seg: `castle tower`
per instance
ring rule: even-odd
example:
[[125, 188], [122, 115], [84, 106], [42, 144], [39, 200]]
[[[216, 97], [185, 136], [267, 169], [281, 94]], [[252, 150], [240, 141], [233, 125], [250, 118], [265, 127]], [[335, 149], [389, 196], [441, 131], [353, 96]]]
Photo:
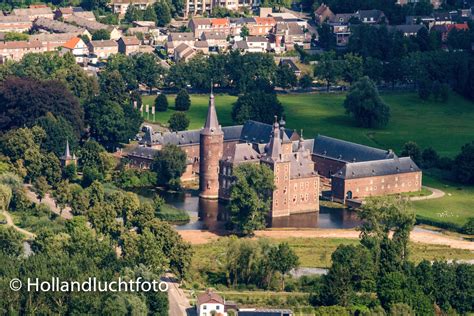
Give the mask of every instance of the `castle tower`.
[[70, 154], [70, 150], [68, 140], [66, 140], [66, 146], [64, 155], [60, 157], [62, 167], [65, 167], [71, 164], [77, 165], [77, 159], [75, 155], [74, 154], [72, 155]]
[[211, 92], [206, 122], [200, 134], [200, 160], [199, 177], [200, 197], [210, 199], [218, 199], [219, 183], [219, 161], [223, 154], [224, 135], [220, 125], [219, 126], [214, 100], [214, 96], [211, 90]]

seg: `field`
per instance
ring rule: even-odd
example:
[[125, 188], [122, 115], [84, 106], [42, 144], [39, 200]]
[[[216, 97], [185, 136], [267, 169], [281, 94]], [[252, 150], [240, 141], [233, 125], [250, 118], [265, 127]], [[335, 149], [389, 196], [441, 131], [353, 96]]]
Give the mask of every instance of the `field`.
[[417, 201], [412, 203], [418, 218], [424, 223], [445, 228], [453, 228], [456, 230], [460, 230], [470, 217], [474, 217], [474, 187], [464, 186], [444, 180], [440, 182], [439, 178], [432, 175], [430, 176], [428, 171], [423, 176], [423, 183], [428, 186], [442, 190], [447, 194], [443, 197], [438, 199]]
[[[423, 148], [431, 146], [437, 150], [440, 155], [453, 157], [458, 153], [462, 145], [474, 139], [474, 103], [467, 100], [456, 94], [451, 94], [449, 101], [445, 103], [433, 101], [423, 101], [415, 93], [387, 93], [382, 95], [383, 99], [390, 105], [392, 116], [389, 126], [385, 129], [376, 130], [357, 127], [352, 119], [345, 114], [342, 104], [345, 98], [344, 94], [313, 94], [279, 95], [279, 99], [285, 107], [285, 117], [288, 128], [304, 129], [304, 137], [313, 138], [318, 134], [322, 134], [386, 149], [390, 148], [399, 152], [405, 142], [412, 140], [416, 142]], [[194, 95], [191, 97], [192, 105], [187, 114], [191, 121], [190, 129], [197, 129], [203, 126], [206, 115], [206, 109], [208, 102], [208, 95]], [[237, 97], [226, 95], [216, 95], [216, 104], [220, 123], [224, 126], [232, 124], [231, 115], [231, 108]], [[174, 96], [167, 96], [171, 108], [166, 112], [156, 113], [157, 122], [165, 124], [173, 112]], [[153, 104], [154, 97], [143, 97], [143, 104]]]
[[[288, 242], [291, 248], [295, 251], [299, 258], [301, 267], [322, 268], [328, 268], [331, 264], [331, 255], [339, 245], [359, 244], [359, 240], [355, 239], [331, 238], [287, 238], [285, 239], [279, 239], [278, 242]], [[410, 249], [409, 259], [414, 262], [417, 263], [424, 259], [429, 260], [443, 259], [474, 260], [474, 253], [468, 250], [455, 249], [445, 246], [426, 244], [410, 243], [409, 249]], [[216, 254], [222, 251], [220, 244], [216, 242], [210, 244], [200, 245], [193, 245], [195, 252], [193, 259], [193, 268], [198, 270], [208, 268], [212, 269], [218, 267], [214, 259]]]

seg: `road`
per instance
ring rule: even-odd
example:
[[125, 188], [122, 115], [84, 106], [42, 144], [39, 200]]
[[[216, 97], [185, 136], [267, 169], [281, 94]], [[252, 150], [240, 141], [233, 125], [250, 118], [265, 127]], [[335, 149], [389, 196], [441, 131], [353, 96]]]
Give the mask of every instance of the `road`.
[[[285, 229], [281, 230], [271, 230], [255, 231], [255, 237], [264, 237], [277, 239], [281, 239], [293, 237], [302, 238], [342, 238], [355, 239], [359, 238], [360, 232], [354, 229], [310, 229], [294, 230]], [[410, 241], [419, 243], [441, 245], [448, 246], [452, 248], [470, 250], [474, 251], [474, 242], [441, 234], [436, 232], [424, 231], [417, 231], [413, 230], [410, 234]], [[179, 233], [183, 238], [186, 241], [192, 244], [205, 244], [217, 240], [220, 236], [209, 231], [191, 230], [180, 230]]]
[[37, 236], [36, 235], [30, 232], [15, 225], [13, 219], [10, 214], [6, 211], [3, 211], [2, 214], [3, 215], [5, 216], [7, 222], [6, 225], [12, 227], [19, 232], [26, 236], [27, 236], [28, 239], [33, 239]]
[[50, 208], [52, 212], [64, 218], [65, 219], [71, 219], [73, 216], [70, 207], [67, 207], [61, 211], [56, 205], [55, 201], [48, 192], [44, 198], [40, 202], [36, 195], [33, 191], [32, 186], [28, 184], [24, 185], [28, 199], [34, 203], [39, 204], [41, 203], [46, 205]]
[[440, 198], [444, 196], [445, 194], [445, 192], [441, 190], [434, 188], [425, 186], [423, 187], [431, 191], [432, 193], [431, 195], [425, 196], [411, 197], [410, 200], [413, 201], [426, 200]]
[[169, 315], [172, 316], [187, 316], [185, 315], [191, 316], [195, 314], [195, 310], [190, 306], [189, 301], [181, 288], [179, 288], [179, 284], [174, 277], [170, 274], [166, 274], [161, 280], [167, 283], [169, 287], [168, 293], [169, 303]]

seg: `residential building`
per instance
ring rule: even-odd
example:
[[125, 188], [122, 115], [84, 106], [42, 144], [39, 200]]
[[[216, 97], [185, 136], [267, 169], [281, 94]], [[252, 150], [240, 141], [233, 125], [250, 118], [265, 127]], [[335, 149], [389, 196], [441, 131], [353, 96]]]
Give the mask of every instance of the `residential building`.
[[116, 41], [112, 40], [93, 40], [88, 43], [89, 53], [95, 55], [97, 58], [102, 59], [106, 59], [110, 57], [110, 55], [119, 53], [118, 52], [118, 45]]
[[332, 26], [333, 33], [335, 34], [336, 40], [336, 45], [339, 46], [344, 46], [348, 45], [349, 40], [351, 33], [349, 25], [344, 23], [333, 23]]
[[174, 55], [174, 49], [178, 47], [179, 45], [184, 43], [185, 44], [189, 46], [194, 46], [195, 39], [193, 33], [187, 32], [172, 32], [168, 34], [167, 41], [165, 47], [167, 49], [167, 53], [170, 55]]
[[263, 18], [259, 17], [254, 17], [254, 23], [249, 23], [248, 26], [249, 31], [249, 35], [254, 36], [263, 36], [267, 34], [275, 27], [276, 23], [276, 22], [275, 18], [271, 17], [267, 17]]
[[86, 29], [91, 33], [101, 30], [106, 30], [110, 32], [110, 39], [117, 40], [122, 36], [121, 31], [117, 27], [101, 23], [94, 20], [89, 20], [85, 18], [75, 15], [70, 15], [64, 19], [66, 23], [70, 23]]
[[81, 38], [77, 37], [73, 37], [62, 46], [60, 48], [60, 54], [62, 55], [67, 53], [71, 53], [75, 57], [76, 63], [81, 64], [79, 65], [87, 66], [88, 62], [88, 58], [89, 52], [87, 45], [85, 43]]
[[242, 52], [248, 52], [252, 53], [257, 52], [267, 52], [269, 49], [269, 43], [268, 39], [262, 36], [249, 36], [246, 40], [238, 41], [235, 42], [232, 48], [236, 50], [238, 50]]
[[326, 4], [322, 3], [314, 12], [314, 18], [316, 23], [321, 24], [326, 21], [328, 20], [332, 20], [335, 16], [335, 15], [331, 10]]
[[174, 50], [174, 59], [176, 62], [181, 61], [186, 61], [193, 57], [196, 53], [195, 49], [191, 46], [187, 44], [183, 43], [179, 44]]
[[455, 22], [453, 21], [449, 12], [435, 12], [434, 14], [433, 12], [434, 24], [435, 25], [443, 25], [454, 24]]
[[197, 316], [205, 316], [218, 315], [227, 316], [227, 314], [224, 310], [225, 306], [225, 302], [223, 298], [219, 295], [209, 290], [205, 291], [207, 292], [201, 294], [197, 296], [196, 304]]
[[87, 30], [85, 30], [84, 33], [55, 33], [57, 34], [42, 33], [30, 35], [30, 41], [37, 41], [41, 42], [45, 49], [45, 51], [57, 51], [59, 47], [63, 46], [67, 42], [72, 38], [77, 37], [84, 35], [88, 36]]
[[17, 16], [19, 16], [28, 17], [31, 22], [32, 20], [32, 22], [36, 19], [40, 17], [51, 19], [55, 18], [54, 17], [54, 14], [51, 8], [45, 6], [43, 7], [31, 7], [26, 9], [22, 8], [17, 8], [12, 10], [12, 15]]
[[358, 10], [354, 15], [354, 17], [357, 17], [362, 23], [367, 24], [379, 24], [384, 23], [388, 24], [389, 22], [384, 13], [380, 10]]
[[212, 26], [211, 25], [211, 19], [209, 18], [194, 18], [189, 21], [188, 26], [191, 30], [193, 33], [195, 38], [200, 38], [203, 32], [206, 31], [210, 31]]
[[141, 43], [139, 39], [137, 37], [133, 36], [122, 36], [118, 41], [118, 46], [119, 52], [126, 55], [130, 55], [139, 52]]
[[414, 25], [396, 25], [389, 28], [389, 29], [403, 33], [404, 36], [416, 36], [419, 31], [424, 28], [425, 29], [427, 28], [422, 24], [416, 24]]
[[85, 11], [83, 8], [79, 7], [61, 7], [63, 8], [58, 8], [55, 12], [55, 19], [66, 19], [72, 15], [92, 21], [96, 21], [95, 14], [91, 11]]
[[[429, 2], [432, 4], [434, 9], [437, 10], [442, 5], [443, 1], [441, 0], [430, 0]], [[397, 0], [397, 4], [402, 5], [402, 6], [411, 3], [416, 3], [421, 1], [419, 0]]]
[[8, 42], [0, 42], [0, 64], [7, 60], [20, 61], [26, 53], [41, 53], [46, 51], [44, 47], [41, 42], [37, 41], [12, 41]]
[[336, 14], [333, 18], [329, 20], [329, 22], [334, 23], [345, 24], [349, 24], [350, 21], [353, 16], [353, 14], [343, 13], [345, 14]]
[[149, 5], [153, 5], [156, 1], [157, 0], [112, 0], [110, 3], [113, 12], [123, 16], [126, 13], [129, 6], [132, 5], [141, 10], [145, 10]]
[[202, 37], [201, 35], [201, 40], [205, 41], [208, 43], [208, 47], [216, 47], [220, 50], [226, 49], [228, 45], [227, 36], [225, 33], [217, 31], [210, 31], [208, 32], [203, 32]]
[[69, 24], [56, 20], [40, 17], [35, 20], [33, 24], [35, 30], [40, 30], [47, 31], [53, 33], [80, 33], [84, 32], [85, 28], [81, 28], [71, 24]]
[[28, 16], [18, 16], [12, 15], [6, 16], [0, 15], [0, 32], [18, 32], [20, 33], [29, 31], [32, 27], [33, 23], [32, 22], [29, 18]]

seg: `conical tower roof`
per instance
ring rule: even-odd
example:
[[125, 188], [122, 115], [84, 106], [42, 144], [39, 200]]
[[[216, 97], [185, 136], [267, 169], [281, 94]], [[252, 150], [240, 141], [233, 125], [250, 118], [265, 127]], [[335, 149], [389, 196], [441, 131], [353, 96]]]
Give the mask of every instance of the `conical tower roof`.
[[277, 116], [275, 116], [275, 121], [273, 125], [273, 130], [272, 135], [269, 142], [267, 146], [267, 155], [273, 159], [273, 160], [277, 160], [279, 158], [281, 151], [281, 142], [279, 125], [277, 120]]
[[201, 133], [202, 133], [209, 134], [207, 133], [214, 134], [223, 133], [220, 125], [219, 124], [215, 106], [215, 102], [214, 95], [211, 87], [211, 94], [210, 94], [208, 110], [206, 121], [203, 129]]

